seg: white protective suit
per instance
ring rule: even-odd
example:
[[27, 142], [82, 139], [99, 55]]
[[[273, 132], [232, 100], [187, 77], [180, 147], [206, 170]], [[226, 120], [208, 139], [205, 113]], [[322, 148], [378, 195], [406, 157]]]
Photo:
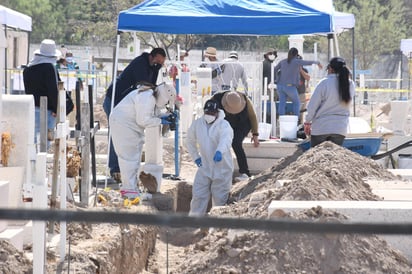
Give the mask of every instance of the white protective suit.
[[[195, 176], [192, 192], [191, 208], [189, 214], [191, 216], [200, 216], [206, 213], [210, 195], [212, 195], [212, 206], [223, 206], [227, 201], [232, 183], [233, 169], [234, 169], [231, 151], [231, 147], [233, 136], [233, 131], [229, 123], [224, 119], [225, 115], [223, 110], [219, 110], [218, 118], [211, 124], [207, 124], [203, 116], [194, 121], [188, 130], [187, 137], [187, 149], [193, 160], [201, 158], [202, 164], [199, 168]], [[222, 160], [215, 163], [213, 159], [216, 151], [222, 152]]]
[[[140, 166], [142, 149], [145, 139], [144, 132], [145, 128], [158, 126], [161, 124], [160, 113], [160, 109], [169, 102], [169, 98], [159, 91], [159, 96], [155, 99], [152, 88], [142, 91], [136, 89], [128, 94], [119, 104], [114, 107], [110, 115], [109, 122], [113, 144], [119, 160], [119, 165], [122, 178], [122, 185], [121, 190], [126, 191], [137, 191], [138, 173]], [[166, 84], [161, 86], [163, 91], [165, 87], [170, 94], [170, 101], [173, 101], [176, 95], [174, 87]]]

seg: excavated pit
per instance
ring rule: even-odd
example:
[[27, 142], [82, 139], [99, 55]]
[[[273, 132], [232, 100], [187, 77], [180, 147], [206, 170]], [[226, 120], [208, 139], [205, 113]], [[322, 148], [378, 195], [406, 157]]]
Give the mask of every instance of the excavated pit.
[[[168, 254], [176, 254], [183, 251], [182, 246], [186, 246], [200, 240], [200, 235], [192, 229], [126, 224], [106, 223], [98, 224], [76, 223], [67, 223], [67, 250], [66, 259], [60, 264], [58, 244], [48, 246], [47, 254], [47, 273], [97, 273], [101, 274], [118, 273], [170, 273], [169, 267], [181, 263], [169, 258]], [[159, 212], [189, 212], [191, 196], [191, 185], [184, 181], [173, 181], [165, 180], [161, 193], [154, 194], [150, 201], [143, 201], [139, 204], [126, 209], [121, 207], [114, 208], [118, 211], [142, 213], [148, 214]], [[23, 265], [18, 266], [18, 271], [10, 273], [31, 273], [25, 271], [31, 268], [31, 263], [28, 259], [23, 272]], [[103, 210], [114, 210], [110, 205], [105, 205]], [[31, 245], [25, 249], [30, 251]], [[102, 210], [101, 208], [95, 210]]]

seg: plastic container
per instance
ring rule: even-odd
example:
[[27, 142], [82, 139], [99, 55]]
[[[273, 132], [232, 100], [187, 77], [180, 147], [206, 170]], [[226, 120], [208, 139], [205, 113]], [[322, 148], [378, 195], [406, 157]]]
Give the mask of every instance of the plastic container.
[[410, 154], [399, 154], [398, 159], [398, 169], [412, 169], [412, 155]]
[[397, 100], [395, 101], [391, 101], [391, 113], [390, 113], [392, 124], [392, 130], [394, 131], [395, 135], [405, 135], [405, 126], [408, 114], [410, 101], [402, 100]]
[[[364, 156], [370, 156], [374, 155], [379, 151], [382, 141], [382, 139], [378, 137], [374, 138], [345, 138], [343, 142], [342, 146], [352, 151]], [[310, 141], [311, 140], [307, 139], [303, 141], [298, 145], [303, 151], [310, 149]]]
[[297, 130], [298, 120], [298, 116], [294, 115], [280, 115], [279, 118], [280, 138], [288, 138], [292, 139], [297, 138]]
[[267, 123], [259, 123], [258, 125], [259, 139], [262, 140], [268, 140], [270, 139], [271, 131], [272, 127], [271, 124]]

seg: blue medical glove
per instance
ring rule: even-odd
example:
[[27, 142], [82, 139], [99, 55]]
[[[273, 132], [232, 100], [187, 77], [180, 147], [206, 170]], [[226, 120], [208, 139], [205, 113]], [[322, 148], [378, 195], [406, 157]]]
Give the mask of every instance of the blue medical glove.
[[213, 158], [214, 162], [220, 162], [222, 159], [222, 153], [220, 151], [216, 151], [216, 152]]
[[168, 119], [169, 115], [167, 115], [159, 117], [161, 118], [161, 123], [162, 125], [171, 124], [171, 123]]
[[202, 162], [200, 156], [199, 158], [195, 160], [196, 165], [199, 167], [203, 166], [202, 165]]

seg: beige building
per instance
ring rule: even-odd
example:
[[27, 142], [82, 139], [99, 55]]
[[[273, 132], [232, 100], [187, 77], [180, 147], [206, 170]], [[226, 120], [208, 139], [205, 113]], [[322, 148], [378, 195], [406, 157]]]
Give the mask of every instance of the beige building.
[[31, 31], [32, 25], [32, 21], [31, 17], [0, 5], [0, 84], [1, 92], [10, 93], [14, 89], [12, 81], [14, 73], [13, 70], [22, 65], [28, 63], [29, 51], [29, 34]]

